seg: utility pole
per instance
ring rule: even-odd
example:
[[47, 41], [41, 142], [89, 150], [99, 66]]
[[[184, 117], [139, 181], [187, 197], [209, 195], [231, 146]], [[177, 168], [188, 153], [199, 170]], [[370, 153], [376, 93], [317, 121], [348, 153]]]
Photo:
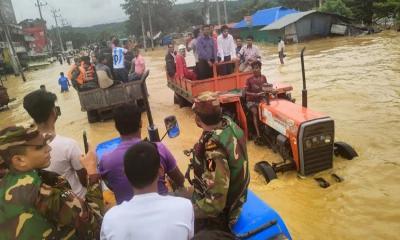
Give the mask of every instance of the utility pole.
[[210, 24], [210, 4], [209, 0], [204, 0], [203, 5], [202, 13], [203, 17], [204, 24]]
[[11, 55], [11, 58], [14, 63], [13, 65], [14, 67], [14, 72], [17, 74], [21, 74], [21, 76], [24, 82], [26, 82], [26, 79], [23, 71], [19, 61], [18, 56], [12, 43], [12, 37], [10, 33], [8, 23], [5, 22], [5, 18], [3, 16], [2, 9], [0, 9], [0, 24], [4, 30], [6, 38], [7, 43], [8, 43]]
[[148, 13], [149, 27], [150, 33], [151, 45], [153, 51], [154, 49], [153, 33], [152, 28], [152, 21], [150, 8], [150, 4], [151, 0], [147, 0]]
[[64, 48], [61, 36], [60, 29], [58, 25], [58, 24], [57, 18], [62, 16], [61, 15], [57, 15], [60, 11], [60, 9], [52, 9], [51, 11], [53, 15], [56, 25], [57, 33], [58, 31], [58, 36], [61, 47], [62, 52], [64, 52]]
[[138, 9], [140, 16], [141, 26], [142, 30], [143, 44], [144, 50], [147, 51], [146, 35], [144, 22], [143, 15], [143, 2], [141, 2], [141, 5], [139, 9]]
[[43, 22], [44, 20], [42, 14], [41, 7], [43, 7], [47, 5], [47, 3], [45, 2], [39, 1], [41, 0], [36, 0], [37, 3], [35, 3], [35, 6], [38, 7], [40, 16], [40, 18]]
[[45, 19], [44, 21], [41, 8], [47, 5], [47, 2], [39, 1], [41, 0], [36, 0], [35, 6], [38, 7], [39, 12], [41, 21], [42, 21], [44, 32], [46, 48], [47, 48], [47, 52], [49, 49], [48, 43], [49, 45], [48, 39], [47, 28], [45, 23]]
[[224, 10], [224, 18], [225, 24], [228, 24], [228, 20], [227, 9], [227, 0], [224, 0], [223, 4]]
[[220, 11], [220, 7], [219, 0], [216, 0], [215, 2], [216, 4], [217, 16], [217, 20], [219, 27], [221, 24]]

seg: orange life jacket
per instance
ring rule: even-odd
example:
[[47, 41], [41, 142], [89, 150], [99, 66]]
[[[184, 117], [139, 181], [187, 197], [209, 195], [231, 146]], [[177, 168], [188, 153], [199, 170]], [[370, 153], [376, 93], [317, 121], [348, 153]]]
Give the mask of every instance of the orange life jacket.
[[80, 73], [78, 77], [77, 78], [77, 82], [81, 85], [87, 82], [92, 81], [93, 81], [95, 76], [94, 67], [92, 65], [85, 69], [83, 62], [79, 68], [80, 72]]
[[72, 64], [70, 68], [67, 73], [67, 75], [66, 75], [69, 80], [73, 79], [72, 78], [72, 71], [76, 68], [76, 64]]

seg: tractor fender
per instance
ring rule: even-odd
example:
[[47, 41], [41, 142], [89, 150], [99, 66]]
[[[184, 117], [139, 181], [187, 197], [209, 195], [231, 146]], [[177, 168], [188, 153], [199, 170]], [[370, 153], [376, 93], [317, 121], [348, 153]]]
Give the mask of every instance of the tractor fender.
[[263, 175], [267, 183], [268, 183], [274, 179], [278, 178], [277, 177], [277, 176], [274, 169], [273, 168], [267, 161], [261, 161], [257, 163], [256, 163], [254, 168], [256, 172], [257, 172]]
[[354, 148], [348, 144], [344, 142], [335, 142], [334, 145], [334, 154], [337, 156], [341, 156], [346, 159], [351, 160], [355, 157], [359, 156], [358, 155]]

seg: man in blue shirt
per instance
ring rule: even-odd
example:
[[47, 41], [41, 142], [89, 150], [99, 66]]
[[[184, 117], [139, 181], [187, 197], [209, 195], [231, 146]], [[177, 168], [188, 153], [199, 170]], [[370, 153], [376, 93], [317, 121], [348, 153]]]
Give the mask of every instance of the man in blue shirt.
[[210, 35], [210, 25], [204, 25], [202, 29], [203, 31], [203, 35], [199, 37], [197, 41], [196, 46], [198, 57], [198, 79], [204, 79], [211, 78], [213, 75], [213, 71], [212, 67], [214, 62], [216, 58], [216, 50], [217, 50], [215, 41], [214, 40]]
[[67, 77], [65, 77], [63, 72], [60, 72], [60, 76], [58, 80], [58, 82], [61, 87], [61, 93], [66, 92], [68, 92], [69, 91], [69, 87], [70, 85], [69, 81]]

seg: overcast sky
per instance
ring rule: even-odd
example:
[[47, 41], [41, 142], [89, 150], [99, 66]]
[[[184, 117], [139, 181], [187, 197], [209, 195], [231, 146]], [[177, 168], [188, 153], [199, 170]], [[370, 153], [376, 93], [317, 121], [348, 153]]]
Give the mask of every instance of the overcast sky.
[[[48, 2], [47, 6], [42, 8], [42, 12], [43, 16], [48, 23], [48, 28], [55, 24], [54, 17], [52, 16], [51, 9], [60, 9], [60, 13], [64, 19], [66, 19], [71, 25], [76, 27], [89, 26], [105, 23], [120, 22], [128, 19], [128, 16], [125, 14], [120, 5], [125, 0], [40, 0], [43, 2]], [[28, 18], [34, 19], [35, 18], [39, 18], [39, 12], [37, 7], [35, 6], [36, 0], [12, 0], [13, 5], [16, 17], [18, 22]], [[191, 2], [193, 0], [178, 0], [177, 3]]]

